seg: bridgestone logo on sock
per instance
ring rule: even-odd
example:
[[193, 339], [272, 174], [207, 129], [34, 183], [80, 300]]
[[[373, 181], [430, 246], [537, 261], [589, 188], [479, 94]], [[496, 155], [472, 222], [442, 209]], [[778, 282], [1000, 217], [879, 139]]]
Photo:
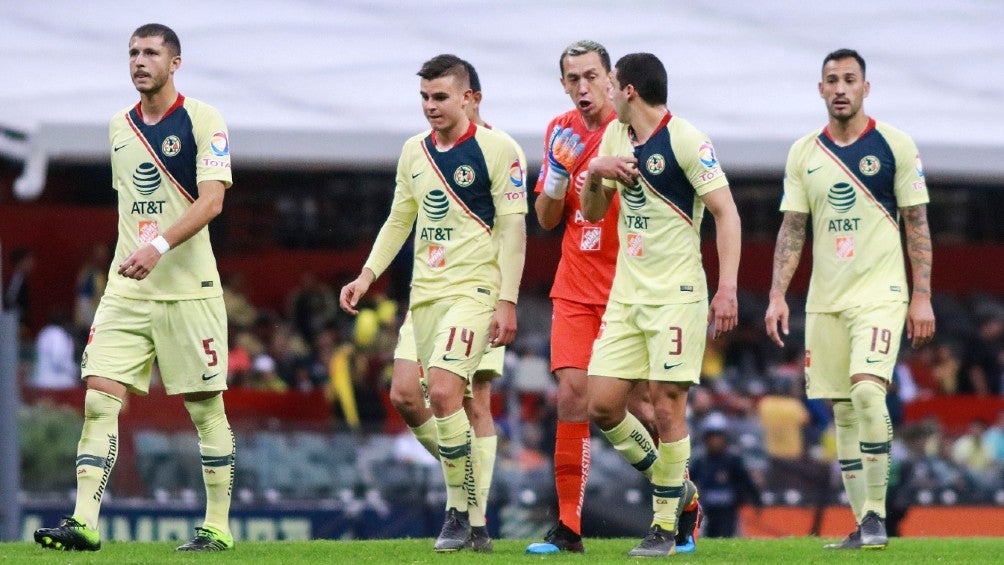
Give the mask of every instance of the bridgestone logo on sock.
[[109, 444], [109, 450], [105, 462], [103, 475], [99, 485], [93, 497], [95, 501], [100, 502], [102, 498], [112, 469], [116, 460], [117, 454], [117, 434], [108, 434]]

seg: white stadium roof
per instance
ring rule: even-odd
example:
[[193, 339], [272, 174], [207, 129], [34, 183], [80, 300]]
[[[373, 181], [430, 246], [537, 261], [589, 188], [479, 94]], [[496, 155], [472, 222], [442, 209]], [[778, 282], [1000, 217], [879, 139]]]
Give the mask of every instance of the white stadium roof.
[[0, 8], [0, 125], [0, 154], [75, 162], [100, 162], [108, 158], [107, 119], [138, 99], [128, 79], [126, 50], [129, 34], [140, 24], [156, 21], [174, 27], [183, 42], [183, 64], [175, 78], [181, 92], [218, 106], [229, 124], [235, 160], [276, 165], [357, 167], [393, 164], [404, 139], [427, 126], [421, 115], [415, 72], [426, 58], [449, 51], [471, 61], [478, 69], [485, 92], [481, 115], [522, 142], [533, 164], [539, 163], [544, 127], [550, 117], [571, 107], [558, 82], [557, 55], [572, 41], [588, 37], [606, 45], [614, 61], [626, 52], [649, 51], [661, 57], [670, 72], [670, 108], [711, 135], [727, 168], [779, 173], [791, 141], [825, 122], [825, 109], [816, 91], [822, 57], [838, 47], [857, 48], [866, 59], [872, 88], [866, 107], [869, 114], [909, 132], [919, 144], [928, 172], [956, 177], [1004, 179], [1004, 3], [975, 0], [855, 0], [826, 4], [801, 0], [663, 2], [657, 1], [488, 1], [400, 0], [178, 1], [171, 3], [72, 2], [4, 2]]

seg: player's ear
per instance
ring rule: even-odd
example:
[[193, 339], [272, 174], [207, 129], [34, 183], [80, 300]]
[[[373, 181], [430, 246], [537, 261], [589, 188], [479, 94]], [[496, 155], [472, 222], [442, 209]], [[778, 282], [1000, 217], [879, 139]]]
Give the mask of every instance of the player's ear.
[[818, 91], [821, 98], [825, 99], [825, 95], [823, 91], [823, 83], [821, 80], [818, 84]]
[[869, 97], [868, 96], [870, 92], [870, 82], [866, 81], [864, 81], [864, 85], [863, 98]]
[[180, 55], [177, 55], [172, 58], [170, 65], [170, 72], [173, 73], [181, 67], [182, 60]]

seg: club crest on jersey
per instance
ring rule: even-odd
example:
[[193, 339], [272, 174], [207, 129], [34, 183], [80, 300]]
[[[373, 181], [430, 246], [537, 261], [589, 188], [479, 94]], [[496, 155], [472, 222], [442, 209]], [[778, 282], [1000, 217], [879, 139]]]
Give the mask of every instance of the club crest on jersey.
[[867, 176], [872, 176], [878, 173], [881, 167], [879, 159], [872, 155], [867, 155], [860, 160], [859, 169], [861, 173]]
[[856, 201], [855, 191], [851, 185], [847, 183], [840, 182], [833, 185], [830, 189], [827, 198], [830, 205], [839, 213], [845, 213], [853, 207]]
[[170, 135], [162, 141], [161, 151], [164, 156], [169, 157], [176, 156], [181, 150], [181, 140], [175, 135]]
[[[517, 158], [510, 166], [510, 180], [513, 185], [518, 188], [522, 187], [524, 184], [524, 173], [520, 162]], [[473, 179], [473, 172], [472, 177]]]
[[475, 173], [472, 167], [468, 165], [460, 165], [455, 171], [453, 175], [454, 182], [459, 186], [463, 188], [471, 186], [475, 180]]
[[161, 183], [161, 176], [159, 171], [153, 163], [145, 162], [136, 167], [132, 178], [133, 184], [139, 193], [144, 196], [148, 196], [157, 190]]
[[445, 192], [437, 189], [429, 192], [425, 197], [423, 201], [423, 209], [430, 220], [437, 222], [443, 220], [447, 215], [449, 208], [449, 201]]
[[213, 133], [210, 139], [210, 148], [215, 155], [221, 157], [229, 155], [229, 147], [228, 138], [226, 132], [221, 130]]
[[660, 154], [653, 154], [646, 160], [646, 168], [649, 173], [653, 175], [659, 175], [665, 170], [666, 164], [665, 158]]
[[718, 164], [714, 148], [710, 141], [704, 141], [700, 146], [698, 150], [698, 156], [701, 163], [708, 169], [714, 168]]

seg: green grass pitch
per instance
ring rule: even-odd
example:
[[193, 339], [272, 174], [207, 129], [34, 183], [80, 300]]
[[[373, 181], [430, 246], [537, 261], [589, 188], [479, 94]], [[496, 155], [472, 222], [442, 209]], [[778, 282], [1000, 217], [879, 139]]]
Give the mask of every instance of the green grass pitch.
[[[491, 554], [464, 552], [452, 554], [437, 554], [432, 551], [433, 539], [357, 541], [239, 542], [235, 551], [216, 554], [187, 554], [174, 551], [175, 543], [105, 542], [102, 550], [95, 553], [45, 551], [33, 544], [21, 542], [0, 544], [0, 554], [6, 563], [97, 564], [189, 564], [226, 563], [287, 565], [329, 563], [475, 563], [510, 565], [552, 563], [580, 563], [584, 564], [638, 562], [639, 558], [630, 558], [625, 555], [639, 540], [623, 538], [619, 539], [587, 539], [585, 555], [570, 554], [535, 556], [524, 554], [525, 546], [533, 540], [495, 540], [495, 551]], [[770, 540], [700, 540], [696, 554], [670, 556], [673, 563], [746, 564], [795, 564], [886, 563], [1004, 563], [1004, 539], [980, 538], [895, 538], [886, 550], [860, 551], [823, 551], [822, 544], [828, 540], [805, 537]]]

